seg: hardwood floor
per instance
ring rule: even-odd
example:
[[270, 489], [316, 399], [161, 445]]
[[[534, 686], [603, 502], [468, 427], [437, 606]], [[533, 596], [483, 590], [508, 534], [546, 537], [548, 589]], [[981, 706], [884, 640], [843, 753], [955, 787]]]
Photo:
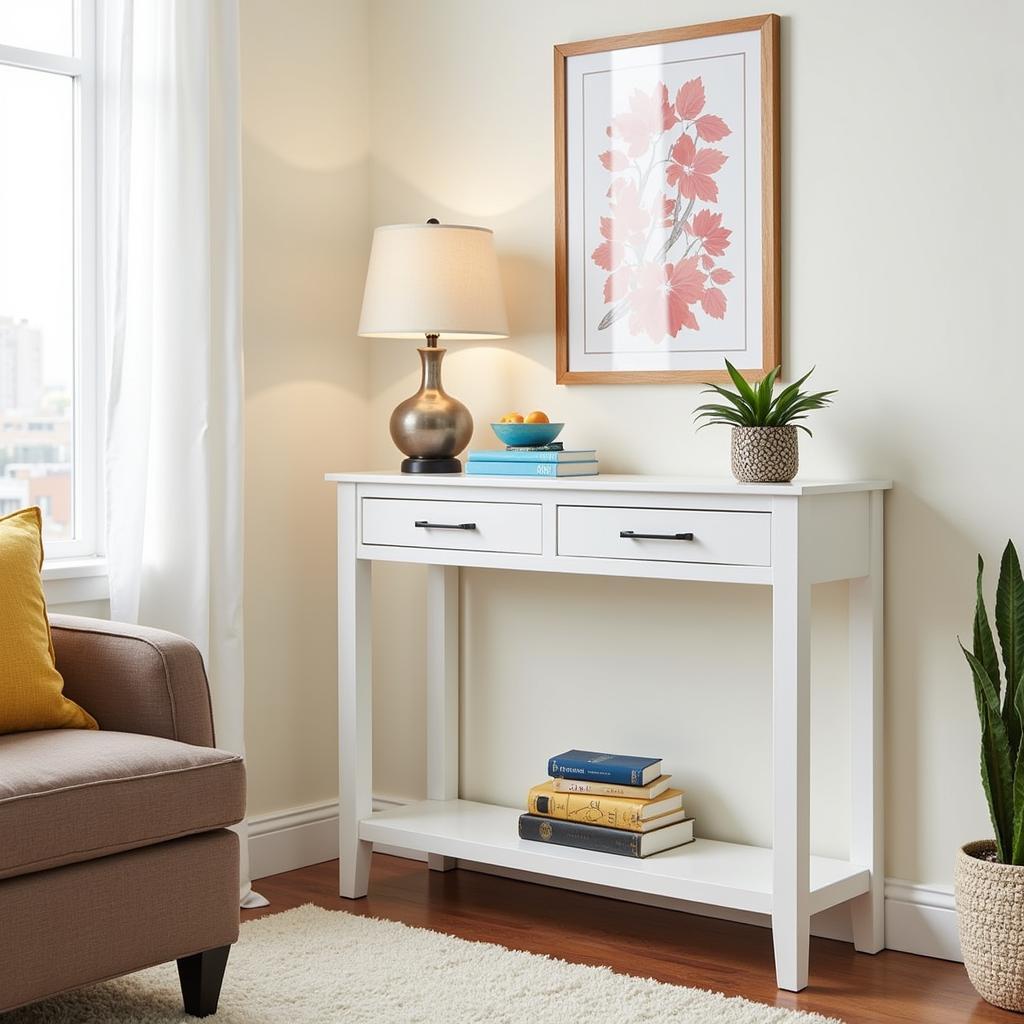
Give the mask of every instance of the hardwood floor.
[[838, 1017], [850, 1024], [884, 1021], [947, 1024], [967, 1022], [1010, 1022], [1021, 1018], [990, 1006], [974, 993], [962, 965], [890, 951], [873, 956], [856, 953], [850, 944], [812, 938], [810, 987], [796, 995], [775, 988], [770, 930], [761, 927], [741, 925], [464, 871], [433, 873], [421, 862], [375, 854], [368, 898], [348, 901], [337, 896], [337, 861], [330, 862], [259, 880], [257, 888], [271, 901], [270, 909], [242, 912], [245, 921], [308, 903], [352, 913], [391, 919], [472, 940], [494, 942], [509, 948], [548, 954], [578, 963], [605, 964], [622, 973], [655, 978], [663, 982], [715, 990], [761, 1002]]

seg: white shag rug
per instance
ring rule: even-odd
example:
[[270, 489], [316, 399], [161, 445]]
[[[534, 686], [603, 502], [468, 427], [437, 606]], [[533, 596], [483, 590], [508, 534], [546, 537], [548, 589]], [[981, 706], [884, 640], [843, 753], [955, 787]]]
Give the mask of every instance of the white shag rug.
[[[614, 973], [609, 968], [578, 965], [485, 943], [473, 942], [406, 925], [308, 905], [245, 924], [229, 959], [218, 1014], [208, 1020], [222, 1024], [574, 1024], [581, 1020], [601, 1024], [840, 1024], [832, 1019]], [[171, 963], [1, 1015], [2, 1024], [165, 1024], [193, 1020], [182, 1012], [175, 964]]]

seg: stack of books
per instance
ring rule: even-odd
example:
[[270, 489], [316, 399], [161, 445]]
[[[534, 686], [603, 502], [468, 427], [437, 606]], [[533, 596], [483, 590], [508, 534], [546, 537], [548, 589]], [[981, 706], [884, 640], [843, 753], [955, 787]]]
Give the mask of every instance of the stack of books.
[[466, 475], [481, 475], [519, 477], [561, 477], [598, 475], [597, 450], [566, 450], [560, 441], [546, 445], [535, 447], [522, 447], [510, 446], [503, 450], [470, 451], [466, 467]]
[[571, 750], [550, 759], [547, 771], [552, 780], [532, 788], [528, 797], [529, 812], [519, 817], [519, 838], [640, 859], [693, 841], [693, 819], [687, 816], [682, 804], [683, 791], [670, 788], [671, 776], [662, 774], [662, 759]]

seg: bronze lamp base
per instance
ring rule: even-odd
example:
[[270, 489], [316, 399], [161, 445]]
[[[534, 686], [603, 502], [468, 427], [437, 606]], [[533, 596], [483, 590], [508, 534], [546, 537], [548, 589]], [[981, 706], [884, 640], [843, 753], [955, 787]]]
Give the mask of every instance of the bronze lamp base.
[[396, 407], [390, 419], [390, 432], [395, 445], [408, 457], [401, 463], [401, 473], [460, 473], [463, 465], [456, 456], [465, 449], [472, 435], [473, 425], [471, 414], [463, 404], [445, 392], [441, 382], [441, 362], [447, 350], [437, 347], [437, 335], [427, 335], [427, 348], [418, 348], [422, 366], [421, 384], [419, 390]]

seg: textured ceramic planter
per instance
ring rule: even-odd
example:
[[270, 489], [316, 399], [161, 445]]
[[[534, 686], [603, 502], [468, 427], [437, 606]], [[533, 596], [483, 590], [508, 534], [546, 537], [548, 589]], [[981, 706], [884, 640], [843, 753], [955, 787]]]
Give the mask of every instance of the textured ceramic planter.
[[979, 858], [995, 850], [992, 840], [968, 843], [958, 851], [955, 872], [955, 894], [961, 948], [969, 978], [977, 991], [986, 1001], [1005, 1009], [1024, 1012], [1024, 867], [997, 863]]
[[737, 481], [749, 483], [790, 482], [797, 474], [799, 462], [797, 428], [793, 426], [775, 427], [732, 427], [731, 462], [732, 472]]

